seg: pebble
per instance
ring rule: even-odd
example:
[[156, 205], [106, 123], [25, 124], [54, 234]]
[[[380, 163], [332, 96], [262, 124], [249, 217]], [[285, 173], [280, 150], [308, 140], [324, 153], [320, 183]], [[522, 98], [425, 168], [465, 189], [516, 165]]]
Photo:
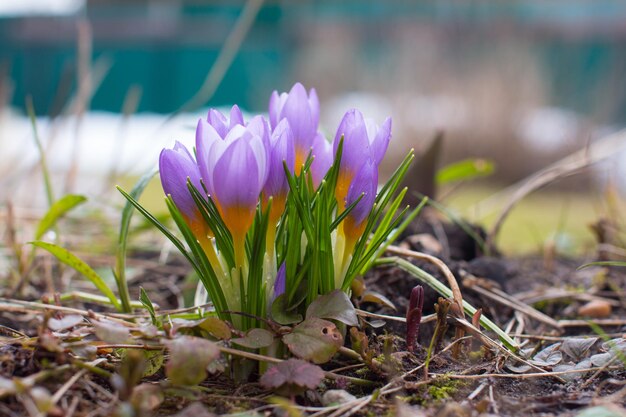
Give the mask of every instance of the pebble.
[[610, 316], [612, 311], [612, 305], [606, 301], [602, 300], [593, 300], [581, 306], [578, 310], [578, 314], [582, 316], [594, 318], [606, 318]]
[[322, 401], [323, 405], [326, 406], [347, 403], [351, 401], [356, 400], [356, 397], [344, 390], [328, 390], [323, 394]]

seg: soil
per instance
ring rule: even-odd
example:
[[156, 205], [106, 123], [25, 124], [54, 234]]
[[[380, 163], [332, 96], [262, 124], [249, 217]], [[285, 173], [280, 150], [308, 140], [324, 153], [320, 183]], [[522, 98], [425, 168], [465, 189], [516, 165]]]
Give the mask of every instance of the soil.
[[[419, 343], [414, 353], [408, 353], [405, 340], [406, 324], [388, 319], [380, 328], [371, 317], [363, 328], [369, 339], [369, 348], [377, 359], [369, 367], [344, 355], [337, 355], [322, 367], [327, 371], [374, 382], [374, 386], [360, 386], [347, 378], [327, 379], [318, 388], [289, 399], [303, 408], [293, 408], [287, 400], [275, 400], [271, 392], [255, 382], [235, 384], [219, 372], [202, 383], [200, 388], [162, 388], [165, 377], [163, 369], [140, 381], [141, 393], [107, 374], [124, 372], [119, 350], [102, 348], [94, 356], [105, 373], [98, 373], [74, 360], [74, 353], [41, 326], [48, 319], [71, 315], [69, 310], [42, 310], [27, 304], [11, 304], [12, 300], [35, 300], [46, 288], [43, 273], [34, 274], [25, 296], [0, 299], [0, 416], [40, 415], [41, 403], [50, 402], [48, 416], [173, 415], [198, 417], [215, 414], [231, 414], [246, 411], [263, 414], [290, 415], [323, 415], [508, 416], [575, 416], [583, 409], [606, 402], [613, 406], [624, 406], [626, 371], [619, 360], [602, 369], [581, 374], [554, 373], [558, 366], [577, 362], [564, 354], [558, 364], [541, 365], [518, 374], [508, 366], [514, 364], [503, 351], [484, 346], [476, 337], [454, 343], [455, 329], [453, 320], [447, 319], [448, 330], [428, 366], [429, 377], [425, 378], [423, 367], [437, 321], [424, 322], [420, 327]], [[464, 299], [516, 338], [530, 357], [551, 345], [575, 337], [599, 338], [579, 360], [604, 352], [600, 335], [585, 320], [599, 323], [607, 338], [621, 338], [626, 324], [623, 291], [626, 275], [617, 267], [594, 267], [576, 270], [589, 259], [565, 259], [553, 254], [519, 259], [504, 258], [496, 253], [489, 256], [461, 227], [423, 216], [402, 239], [401, 247], [432, 254], [443, 260], [458, 280]], [[162, 310], [179, 309], [183, 292], [195, 286], [188, 281], [189, 267], [179, 257], [170, 255], [166, 263], [159, 263], [160, 251], [133, 252], [131, 262], [138, 271], [129, 282], [132, 299], [138, 299], [141, 286]], [[411, 291], [419, 282], [400, 268], [380, 267], [369, 272], [363, 279], [365, 289], [388, 297], [396, 309], [369, 302], [356, 304], [372, 314], [404, 317]], [[343, 390], [359, 399], [380, 390], [377, 399], [345, 410], [323, 407], [323, 394], [330, 389]], [[558, 329], [532, 318], [506, 303], [485, 295], [485, 288], [491, 295], [495, 289], [533, 307], [560, 324]], [[610, 304], [610, 315], [581, 317], [580, 308], [594, 299]], [[87, 316], [111, 311], [97, 304], [73, 301], [56, 304], [87, 312]], [[434, 291], [425, 286], [424, 316], [435, 313], [435, 304], [442, 302]], [[28, 388], [18, 389], [16, 395], [4, 395], [7, 381], [25, 381], [30, 377], [38, 380]], [[410, 259], [416, 265], [444, 282], [442, 272], [432, 263]], [[41, 256], [37, 271], [42, 271], [47, 258]], [[480, 228], [472, 226], [477, 236], [486, 236]], [[137, 406], [142, 402], [153, 402], [152, 406]], [[495, 341], [495, 334], [484, 332]], [[454, 344], [463, 348], [456, 353]]]

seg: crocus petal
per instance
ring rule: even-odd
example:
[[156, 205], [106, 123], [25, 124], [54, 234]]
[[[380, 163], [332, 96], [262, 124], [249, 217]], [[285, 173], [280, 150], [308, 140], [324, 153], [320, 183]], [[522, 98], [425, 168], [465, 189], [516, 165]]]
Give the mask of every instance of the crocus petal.
[[350, 205], [362, 195], [364, 196], [347, 216], [351, 219], [355, 226], [361, 225], [368, 216], [373, 206], [376, 196], [378, 181], [378, 170], [376, 165], [372, 160], [367, 160], [356, 174], [348, 191], [346, 199], [346, 206]]
[[214, 127], [206, 121], [201, 119], [198, 123], [196, 131], [196, 150], [200, 175], [209, 193], [213, 194], [212, 175], [214, 164], [217, 158], [222, 153], [215, 151], [224, 149], [226, 144]]
[[193, 184], [200, 192], [202, 189], [200, 182], [200, 174], [197, 166], [189, 151], [181, 144], [177, 142], [174, 149], [163, 149], [160, 155], [159, 161], [160, 177], [163, 189], [166, 195], [170, 195], [178, 208], [188, 220], [197, 222], [199, 213], [195, 203], [187, 186], [188, 177]]
[[320, 108], [319, 100], [315, 89], [311, 88], [309, 92], [309, 96], [308, 101], [311, 114], [312, 123], [313, 123], [315, 130], [317, 130], [319, 122]]
[[270, 122], [272, 129], [276, 128], [276, 127], [282, 118], [281, 116], [281, 112], [288, 97], [287, 93], [280, 94], [275, 90], [270, 97], [269, 108], [269, 114]]
[[350, 109], [344, 116], [338, 128], [333, 145], [333, 153], [337, 158], [337, 151], [342, 138], [343, 138], [343, 144], [338, 177], [335, 192], [336, 199], [341, 210], [345, 208], [344, 203], [350, 186], [357, 172], [370, 157], [370, 149], [365, 122], [361, 113], [355, 109]]
[[293, 174], [295, 159], [295, 152], [294, 148], [293, 135], [287, 120], [283, 119], [274, 130], [271, 138], [268, 177], [263, 190], [264, 197], [271, 197], [285, 196], [288, 192], [289, 188], [283, 164], [285, 162]]
[[348, 172], [348, 175], [353, 176], [366, 160], [370, 158], [370, 146], [365, 122], [362, 113], [355, 109], [350, 109], [344, 116], [338, 128], [333, 145], [333, 153], [336, 154], [341, 139], [343, 136], [343, 142], [340, 171]]
[[319, 121], [319, 101], [315, 90], [312, 88], [308, 94], [302, 84], [296, 83], [291, 89], [289, 93], [283, 93], [279, 95], [276, 91], [272, 93], [269, 105], [269, 116], [272, 129], [274, 129], [283, 118], [288, 120], [294, 137], [296, 157], [296, 167], [303, 165], [312, 145], [314, 139], [316, 135]]
[[318, 187], [333, 163], [333, 159], [332, 146], [321, 133], [318, 133], [313, 141], [312, 150], [312, 154], [314, 158], [310, 168], [310, 170], [315, 188]]
[[215, 129], [221, 138], [225, 138], [229, 131], [233, 129], [234, 126], [239, 125], [244, 125], [243, 115], [240, 109], [236, 104], [230, 109], [230, 117], [228, 118], [217, 109], [210, 109], [207, 116], [206, 122]]
[[286, 288], [286, 269], [285, 262], [283, 262], [278, 269], [276, 279], [274, 285], [274, 289], [273, 300], [284, 293]]
[[265, 161], [258, 161], [257, 158], [265, 157], [254, 150], [259, 146], [250, 145], [253, 141], [261, 142], [259, 138], [244, 137], [239, 140], [233, 141], [223, 153], [215, 165], [213, 176], [213, 183], [216, 197], [222, 207], [240, 207], [255, 208], [261, 190], [259, 178], [262, 174], [259, 170], [260, 165], [265, 165]]
[[313, 123], [315, 122], [309, 104], [309, 99], [305, 90], [302, 84], [296, 83], [292, 88], [284, 105], [281, 111], [281, 116], [287, 119], [290, 124], [298, 150], [309, 150], [317, 130], [317, 125]]
[[231, 129], [236, 125], [244, 125], [244, 122], [243, 115], [240, 109], [237, 105], [233, 105], [230, 112], [230, 118], [229, 129]]
[[221, 138], [225, 137], [229, 130], [228, 121], [226, 117], [218, 110], [214, 109], [210, 109], [207, 116], [207, 123], [213, 127], [217, 132]]
[[269, 125], [266, 119], [262, 116], [256, 116], [250, 120], [246, 127], [246, 130], [257, 136], [261, 138], [263, 142], [269, 147], [270, 143], [271, 130]]
[[379, 165], [384, 157], [391, 138], [391, 118], [387, 118], [379, 129], [375, 124], [371, 123], [375, 126], [375, 131], [370, 132], [371, 126], [368, 130], [368, 136], [370, 141], [371, 157], [375, 164]]

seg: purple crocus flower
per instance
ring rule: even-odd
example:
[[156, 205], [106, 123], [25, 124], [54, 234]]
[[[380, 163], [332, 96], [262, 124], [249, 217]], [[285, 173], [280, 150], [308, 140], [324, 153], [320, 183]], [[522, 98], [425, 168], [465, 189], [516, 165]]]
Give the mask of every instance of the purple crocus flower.
[[229, 119], [218, 110], [214, 109], [210, 109], [206, 119], [199, 119], [196, 131], [196, 151], [198, 156], [198, 160], [206, 163], [199, 163], [201, 177], [210, 195], [214, 193], [212, 181], [212, 175], [208, 172], [207, 168], [214, 165], [217, 159], [223, 152], [226, 148], [229, 142], [225, 140], [229, 133], [235, 130], [241, 133], [230, 136], [235, 137], [239, 136], [244, 129], [244, 122], [242, 114], [238, 106], [234, 105], [231, 109]]
[[312, 175], [313, 183], [316, 189], [318, 187], [333, 163], [333, 154], [331, 145], [321, 133], [318, 133], [314, 139], [312, 146], [312, 154], [314, 158], [312, 163], [310, 169]]
[[253, 221], [254, 213], [260, 194], [267, 179], [269, 166], [268, 161], [269, 126], [263, 117], [257, 115], [246, 127], [236, 123], [223, 139], [217, 136], [217, 131], [207, 124], [206, 135], [197, 136], [196, 146], [198, 154], [198, 163], [202, 177], [212, 198], [215, 202], [226, 225], [235, 239], [242, 240]]
[[293, 173], [295, 161], [295, 153], [293, 135], [287, 120], [283, 119], [276, 127], [271, 136], [268, 147], [269, 159], [268, 177], [263, 189], [264, 203], [271, 197], [273, 199], [270, 216], [270, 220], [275, 223], [278, 219], [284, 210], [289, 187], [283, 164], [286, 163], [291, 173]]
[[378, 169], [376, 165], [373, 161], [368, 159], [360, 168], [349, 187], [346, 199], [346, 206], [348, 206], [356, 201], [362, 194], [363, 196], [356, 205], [350, 212], [344, 221], [343, 229], [346, 237], [352, 241], [356, 241], [362, 234], [366, 224], [366, 221], [371, 211], [375, 201], [378, 183]]
[[341, 209], [345, 208], [345, 201], [350, 187], [357, 173], [365, 162], [371, 160], [376, 168], [382, 160], [387, 149], [391, 136], [391, 119], [387, 118], [380, 128], [374, 122], [365, 119], [360, 111], [352, 109], [345, 114], [338, 128], [333, 145], [333, 152], [336, 154], [341, 139], [343, 136], [343, 144], [340, 169], [336, 191], [336, 197]]
[[315, 89], [311, 89], [308, 94], [302, 84], [296, 83], [289, 92], [279, 94], [276, 90], [272, 93], [269, 104], [269, 116], [272, 129], [276, 128], [282, 119], [287, 119], [294, 135], [295, 147], [295, 163], [296, 167], [301, 167], [304, 163], [308, 155], [317, 132], [319, 121], [319, 101]]
[[196, 162], [191, 154], [184, 145], [177, 141], [173, 149], [163, 149], [160, 155], [159, 161], [160, 177], [163, 189], [166, 195], [170, 195], [179, 210], [196, 236], [205, 235], [208, 231], [206, 226], [187, 186], [187, 178], [202, 193], [202, 187], [200, 181], [200, 173]]

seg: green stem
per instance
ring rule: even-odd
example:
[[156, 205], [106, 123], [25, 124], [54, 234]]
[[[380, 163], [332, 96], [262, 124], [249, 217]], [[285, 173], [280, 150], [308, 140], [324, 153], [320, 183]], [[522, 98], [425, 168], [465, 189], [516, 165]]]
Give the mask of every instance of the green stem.
[[211, 239], [205, 236], [199, 239], [199, 242], [207, 257], [214, 271], [217, 276], [225, 276], [219, 259], [212, 242]]
[[[432, 288], [446, 298], [451, 298], [453, 295], [451, 290], [433, 276], [403, 258], [395, 257], [381, 258], [374, 263], [377, 265], [394, 265], [399, 267], [409, 273], [416, 278]], [[513, 352], [517, 352], [519, 348], [518, 344], [507, 334], [483, 314], [480, 319], [481, 325], [487, 329], [497, 334], [500, 340], [507, 348]], [[463, 309], [468, 315], [473, 316], [477, 309], [465, 301], [463, 301]]]
[[266, 236], [266, 252], [270, 261], [275, 262], [274, 257], [275, 248], [276, 224], [272, 225], [271, 222], [268, 226]]
[[244, 270], [245, 254], [245, 235], [240, 238], [239, 236], [233, 236], [233, 240], [235, 260], [235, 264], [237, 268], [242, 271]]

